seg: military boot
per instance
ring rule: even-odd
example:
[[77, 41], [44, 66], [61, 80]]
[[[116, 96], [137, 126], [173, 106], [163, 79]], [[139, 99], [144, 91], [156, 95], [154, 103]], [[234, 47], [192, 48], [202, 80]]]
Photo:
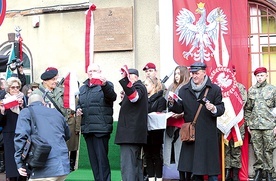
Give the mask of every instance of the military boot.
[[75, 169], [75, 160], [74, 159], [70, 159], [70, 172], [74, 171]]
[[232, 179], [231, 173], [231, 169], [230, 168], [226, 168], [225, 171], [225, 181], [231, 181]]
[[257, 169], [259, 170], [255, 170], [255, 174], [254, 179], [253, 181], [261, 181], [262, 179], [262, 169]]
[[240, 181], [239, 178], [239, 168], [233, 168], [233, 181]]
[[273, 181], [272, 173], [266, 172], [266, 181]]

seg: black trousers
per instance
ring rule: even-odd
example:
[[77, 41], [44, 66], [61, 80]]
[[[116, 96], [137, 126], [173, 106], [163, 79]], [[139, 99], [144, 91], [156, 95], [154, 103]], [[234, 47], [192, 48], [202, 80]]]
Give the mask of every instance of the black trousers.
[[162, 144], [159, 145], [146, 145], [142, 148], [144, 148], [145, 156], [147, 167], [146, 166], [147, 172], [149, 177], [153, 177], [162, 178], [162, 177], [163, 160], [161, 154]]
[[93, 134], [85, 134], [84, 136], [87, 146], [88, 153], [90, 162], [92, 169], [95, 181], [111, 181], [111, 175], [110, 166], [108, 158], [108, 143], [110, 138], [110, 134], [106, 135], [96, 136]]

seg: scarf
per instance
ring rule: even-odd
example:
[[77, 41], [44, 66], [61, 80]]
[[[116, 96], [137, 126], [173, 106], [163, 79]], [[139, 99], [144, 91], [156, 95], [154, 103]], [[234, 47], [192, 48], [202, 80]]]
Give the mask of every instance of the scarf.
[[205, 76], [203, 81], [202, 84], [198, 85], [195, 84], [193, 80], [194, 79], [191, 79], [191, 83], [192, 89], [195, 93], [196, 97], [198, 98], [200, 94], [205, 87], [206, 83], [208, 79], [208, 78], [209, 77]]

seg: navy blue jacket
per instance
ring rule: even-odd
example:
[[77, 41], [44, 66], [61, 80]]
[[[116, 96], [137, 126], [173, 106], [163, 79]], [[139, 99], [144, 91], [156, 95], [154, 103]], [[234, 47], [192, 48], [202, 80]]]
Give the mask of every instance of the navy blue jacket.
[[[48, 141], [52, 148], [47, 161], [45, 167], [38, 169], [33, 168], [31, 178], [43, 178], [60, 176], [69, 174], [70, 170], [68, 154], [68, 150], [66, 142], [70, 137], [70, 131], [65, 119], [63, 115], [55, 109], [49, 108], [43, 105], [41, 102], [37, 101], [38, 102], [33, 102], [30, 106], [33, 108], [37, 129], [38, 134], [42, 137]], [[17, 168], [21, 168], [23, 164], [21, 157], [22, 149], [27, 139], [31, 133], [31, 117], [30, 112], [28, 108], [24, 108], [20, 113], [18, 117], [15, 133], [14, 142], [16, 152], [15, 153], [15, 160]]]
[[93, 133], [111, 133], [113, 129], [113, 103], [116, 99], [117, 95], [114, 90], [114, 87], [112, 83], [107, 81], [105, 86], [93, 85], [89, 86], [89, 78], [84, 83], [84, 85], [80, 87], [79, 91], [79, 98], [77, 108], [81, 108], [83, 113], [81, 123], [81, 130], [82, 134]]

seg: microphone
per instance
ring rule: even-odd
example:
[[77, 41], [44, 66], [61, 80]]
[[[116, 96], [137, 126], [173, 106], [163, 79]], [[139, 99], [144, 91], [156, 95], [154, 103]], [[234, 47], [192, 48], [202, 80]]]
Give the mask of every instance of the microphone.
[[173, 70], [169, 72], [170, 73], [166, 75], [161, 81], [162, 84], [163, 82], [163, 84], [169, 79], [172, 74], [173, 74], [174, 70]]

